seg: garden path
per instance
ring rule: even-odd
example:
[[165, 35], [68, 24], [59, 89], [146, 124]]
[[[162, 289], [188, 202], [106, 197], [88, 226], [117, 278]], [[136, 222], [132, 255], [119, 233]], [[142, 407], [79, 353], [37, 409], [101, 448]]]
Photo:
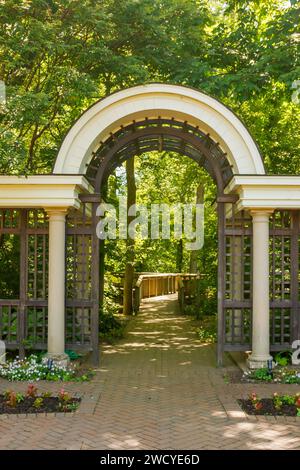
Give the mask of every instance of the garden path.
[[[117, 344], [104, 347], [101, 356], [101, 365], [91, 383], [69, 383], [65, 385], [66, 391], [82, 393], [83, 401], [78, 412], [71, 415], [0, 416], [0, 449], [222, 449], [300, 449], [300, 418], [247, 417], [237, 405], [236, 398], [245, 396], [254, 389], [252, 384], [227, 384], [223, 373], [236, 367], [227, 357], [225, 369], [216, 369], [214, 345], [202, 345], [195, 335], [195, 324], [191, 318], [179, 314], [175, 295], [143, 300], [140, 314], [132, 321], [130, 330], [124, 339]], [[296, 391], [294, 386], [264, 384], [254, 388], [262, 396], [269, 396], [274, 391]], [[9, 388], [24, 390], [24, 383], [9, 384], [4, 380], [0, 380], [0, 391]], [[59, 384], [40, 382], [38, 386], [40, 390], [58, 390]]]

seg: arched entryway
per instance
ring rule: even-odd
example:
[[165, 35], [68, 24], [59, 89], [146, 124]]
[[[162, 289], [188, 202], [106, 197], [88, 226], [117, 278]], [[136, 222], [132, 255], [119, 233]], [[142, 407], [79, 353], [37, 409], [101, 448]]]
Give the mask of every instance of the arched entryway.
[[[233, 349], [251, 343], [251, 322], [249, 314], [251, 307], [251, 218], [241, 210], [238, 214], [235, 205], [237, 197], [225, 194], [224, 190], [234, 175], [243, 173], [264, 174], [263, 163], [255, 143], [242, 123], [229, 109], [213, 98], [194, 90], [177, 86], [157, 84], [151, 84], [121, 91], [97, 103], [84, 113], [70, 130], [62, 145], [53, 172], [78, 173], [83, 172], [93, 187], [95, 193], [81, 197], [83, 208], [92, 203], [91, 240], [83, 243], [82, 233], [77, 249], [74, 244], [71, 249], [72, 257], [78, 252], [76, 265], [81, 265], [88, 255], [90, 242], [93, 250], [90, 275], [93, 306], [94, 330], [99, 301], [103, 287], [99, 274], [99, 243], [95, 238], [97, 219], [95, 213], [102, 196], [102, 188], [111, 172], [130, 157], [154, 150], [169, 150], [188, 156], [204, 167], [216, 182], [217, 192], [219, 266], [218, 271], [218, 310], [219, 326], [218, 361], [221, 365], [224, 348]], [[83, 282], [79, 296], [88, 291], [87, 284]], [[231, 275], [230, 287], [226, 286], [226, 278]], [[226, 302], [229, 293], [231, 305]], [[232, 266], [228, 270], [228, 257]], [[93, 347], [96, 355], [96, 338]], [[77, 231], [73, 227], [73, 239]], [[73, 295], [78, 298], [78, 289]]]
[[65, 359], [65, 346], [93, 351], [94, 361], [98, 361], [98, 329], [100, 284], [99, 267], [100, 247], [95, 228], [97, 223], [96, 210], [101, 200], [101, 188], [111, 171], [132, 155], [137, 155], [147, 150], [171, 150], [191, 158], [204, 167], [214, 179], [217, 187], [218, 235], [218, 362], [222, 363], [223, 350], [252, 350], [250, 366], [258, 367], [270, 360], [270, 348], [274, 350], [290, 347], [293, 339], [298, 339], [300, 331], [299, 313], [300, 309], [298, 280], [299, 264], [290, 261], [299, 258], [299, 243], [300, 177], [266, 176], [262, 159], [253, 139], [243, 124], [234, 113], [217, 100], [198, 91], [180, 86], [161, 84], [149, 84], [120, 91], [96, 103], [79, 118], [68, 132], [61, 146], [52, 174], [24, 177], [0, 176], [0, 235], [15, 236], [20, 240], [20, 267], [19, 290], [13, 299], [0, 299], [0, 317], [6, 322], [0, 333], [9, 348], [19, 347], [22, 354], [29, 337], [33, 348], [48, 348], [48, 354], [57, 361]]

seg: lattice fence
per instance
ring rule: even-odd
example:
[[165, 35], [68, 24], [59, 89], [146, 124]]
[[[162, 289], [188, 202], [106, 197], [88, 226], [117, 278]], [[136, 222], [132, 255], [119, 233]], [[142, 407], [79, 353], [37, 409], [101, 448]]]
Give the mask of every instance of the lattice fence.
[[[298, 281], [299, 271], [299, 211], [277, 211], [270, 217], [270, 243], [269, 247], [270, 259], [270, 342], [272, 350], [279, 350], [290, 347], [293, 340], [299, 338], [300, 330], [300, 310]], [[236, 214], [233, 203], [227, 214], [225, 230], [225, 246], [224, 293], [224, 350], [246, 350], [251, 349], [252, 324], [252, 233], [251, 218], [243, 212]]]
[[[46, 213], [42, 210], [12, 209], [1, 209], [0, 214], [0, 338], [5, 341], [8, 349], [18, 348], [22, 356], [26, 349], [46, 349], [47, 339], [48, 221]], [[82, 201], [81, 209], [69, 214], [67, 218], [66, 237], [66, 344], [68, 348], [98, 351], [99, 287], [99, 244], [95, 234], [95, 210], [98, 203], [95, 195], [95, 200], [87, 199]], [[226, 214], [221, 251], [224, 266], [222, 282], [218, 290], [222, 295], [223, 331], [221, 340], [225, 350], [247, 350], [251, 348], [252, 292], [252, 232], [251, 217], [246, 213], [235, 213], [235, 203], [226, 204]], [[300, 337], [299, 257], [300, 223], [300, 211], [276, 211], [270, 219], [270, 341], [272, 350], [279, 350], [290, 346], [292, 341]]]
[[[48, 311], [47, 307], [48, 285], [48, 216], [43, 210], [11, 209], [1, 209], [0, 214], [0, 339], [5, 341], [7, 349], [18, 349], [21, 356], [25, 354], [25, 349], [47, 349], [47, 333]], [[75, 211], [67, 217], [66, 241], [66, 347], [80, 349], [91, 350], [91, 312], [94, 304], [91, 298], [92, 277], [91, 273], [92, 257], [92, 241], [91, 210], [88, 204], [83, 203], [81, 211]]]
[[92, 293], [92, 236], [93, 232], [91, 215], [92, 209], [90, 204], [86, 203], [82, 203], [82, 211], [75, 211], [68, 216], [67, 224], [66, 249], [66, 343], [79, 346], [82, 348], [91, 349], [92, 311], [93, 306]]
[[234, 204], [231, 204], [227, 210], [225, 229], [225, 255], [224, 260], [225, 264], [224, 275], [224, 335], [225, 349], [229, 350], [234, 349], [243, 349], [246, 344], [250, 345], [251, 337], [251, 295], [252, 273], [251, 263], [252, 253], [252, 234], [251, 217], [244, 212], [236, 213]]
[[47, 332], [47, 305], [48, 255], [48, 221], [46, 213], [42, 210], [12, 209], [1, 209], [0, 214], [0, 241], [1, 245], [0, 264], [0, 338], [5, 341], [7, 349], [19, 348], [20, 354], [24, 354], [25, 348], [32, 349], [46, 348]]

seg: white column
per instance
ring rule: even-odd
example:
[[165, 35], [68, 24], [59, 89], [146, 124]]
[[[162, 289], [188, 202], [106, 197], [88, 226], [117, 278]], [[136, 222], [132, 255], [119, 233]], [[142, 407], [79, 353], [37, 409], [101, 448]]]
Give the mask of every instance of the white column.
[[52, 359], [57, 363], [67, 363], [68, 357], [65, 353], [65, 223], [67, 210], [63, 208], [46, 209], [49, 216], [49, 267], [48, 290], [48, 352], [47, 357]]
[[269, 333], [269, 219], [270, 211], [256, 210], [251, 211], [253, 223], [253, 279], [252, 283], [253, 289], [252, 293], [253, 305], [252, 328], [252, 352], [249, 358], [248, 363], [250, 368], [258, 368], [266, 366], [268, 360], [272, 359], [270, 354]]

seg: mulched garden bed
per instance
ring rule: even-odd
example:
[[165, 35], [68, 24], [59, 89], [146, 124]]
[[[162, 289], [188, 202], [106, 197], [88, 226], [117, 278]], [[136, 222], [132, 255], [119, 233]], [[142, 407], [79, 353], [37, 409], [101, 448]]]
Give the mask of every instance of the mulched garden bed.
[[[11, 406], [7, 404], [7, 399], [4, 395], [0, 395], [0, 414], [24, 414], [49, 413], [56, 413], [60, 412], [67, 413], [73, 412], [79, 404], [81, 400], [80, 398], [72, 398], [68, 401], [68, 405], [72, 405], [67, 407], [61, 405], [61, 402], [58, 397], [49, 397], [45, 398], [39, 397], [25, 397], [24, 400], [16, 404], [16, 406]], [[42, 398], [42, 403], [40, 407], [33, 406], [37, 398]]]
[[273, 402], [272, 398], [266, 398], [264, 399], [259, 399], [262, 405], [261, 409], [254, 409], [253, 402], [249, 399], [239, 399], [237, 400], [239, 404], [243, 411], [249, 415], [254, 415], [289, 416], [297, 416], [297, 409], [296, 405], [291, 405], [283, 404], [280, 409], [276, 409]]

